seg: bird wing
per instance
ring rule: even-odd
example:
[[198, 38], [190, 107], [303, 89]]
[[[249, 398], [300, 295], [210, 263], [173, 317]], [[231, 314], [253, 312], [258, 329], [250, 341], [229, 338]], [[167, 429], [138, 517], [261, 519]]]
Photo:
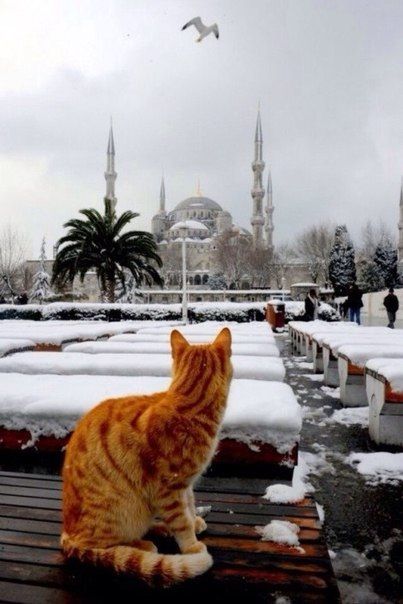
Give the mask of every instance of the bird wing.
[[214, 24], [213, 27], [213, 31], [216, 38], [219, 39], [219, 30], [217, 24]]
[[200, 34], [204, 31], [205, 27], [203, 23], [202, 22], [200, 17], [195, 17], [184, 25], [182, 28], [182, 31], [189, 27], [189, 26], [194, 25]]

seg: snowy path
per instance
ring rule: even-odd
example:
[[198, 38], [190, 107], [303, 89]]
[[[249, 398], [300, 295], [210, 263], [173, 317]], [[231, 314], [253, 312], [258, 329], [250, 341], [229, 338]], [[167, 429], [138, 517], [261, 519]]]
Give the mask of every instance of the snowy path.
[[312, 363], [307, 363], [304, 357], [292, 357], [289, 353], [290, 348], [288, 337], [284, 335], [275, 338], [281, 349], [287, 370], [286, 382], [290, 384], [303, 408], [304, 416], [300, 450], [310, 469], [309, 480], [315, 489], [314, 495], [317, 502], [323, 506], [325, 514], [325, 528], [328, 546], [336, 555], [332, 562], [337, 576], [344, 604], [378, 604], [399, 602], [399, 572], [402, 577], [403, 563], [403, 507], [401, 503], [403, 494], [403, 481], [384, 474], [380, 479], [386, 480], [387, 484], [370, 484], [346, 459], [352, 453], [367, 453], [379, 450], [368, 438], [368, 408], [354, 409], [343, 409], [337, 397], [337, 390], [322, 386], [322, 376], [311, 374]]

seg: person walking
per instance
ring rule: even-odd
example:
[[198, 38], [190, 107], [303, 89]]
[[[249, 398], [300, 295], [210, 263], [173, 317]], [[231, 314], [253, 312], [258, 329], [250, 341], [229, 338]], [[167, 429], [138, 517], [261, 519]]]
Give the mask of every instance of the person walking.
[[318, 319], [318, 309], [319, 303], [315, 289], [311, 289], [307, 295], [305, 299], [305, 321], [312, 321]]
[[389, 293], [384, 299], [383, 303], [387, 312], [389, 322], [387, 327], [394, 329], [394, 325], [396, 318], [396, 314], [399, 308], [399, 302], [398, 298], [394, 293], [393, 287], [389, 287]]
[[362, 292], [355, 282], [350, 286], [348, 294], [347, 302], [350, 314], [350, 321], [355, 322], [359, 325], [361, 324], [360, 313], [362, 306], [363, 308], [362, 296]]

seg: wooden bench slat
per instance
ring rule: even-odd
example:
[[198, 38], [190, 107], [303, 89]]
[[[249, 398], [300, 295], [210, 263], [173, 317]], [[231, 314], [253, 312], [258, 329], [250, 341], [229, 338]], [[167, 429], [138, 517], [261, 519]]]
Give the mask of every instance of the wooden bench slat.
[[28, 478], [15, 477], [5, 476], [0, 473], [0, 489], [4, 485], [25, 487], [34, 489], [39, 488], [49, 489], [54, 490], [61, 491], [61, 482], [55, 482], [43, 480], [36, 480]]
[[[245, 505], [240, 496], [238, 502], [229, 502], [230, 506], [225, 502], [218, 501], [217, 497], [214, 501], [207, 493], [199, 500], [199, 494], [196, 494], [197, 500], [203, 503], [207, 503], [212, 505], [214, 511], [226, 511], [230, 509], [234, 512], [245, 513], [249, 514], [266, 513], [272, 515], [277, 513], [281, 514], [284, 508], [281, 504], [273, 504], [268, 501], [261, 498], [250, 500]], [[1, 487], [2, 495], [7, 496], [25, 497], [35, 499], [41, 499], [61, 501], [61, 492], [56, 490], [34, 489], [6, 485]], [[310, 517], [316, 517], [317, 514], [315, 506], [304, 507], [300, 505], [287, 505], [287, 511], [297, 516]]]
[[[200, 501], [216, 501], [232, 503], [237, 503], [254, 504], [258, 502], [264, 505], [270, 505], [269, 501], [264, 499], [260, 496], [235, 493], [219, 493], [213, 492], [197, 491], [197, 496]], [[39, 489], [43, 489], [55, 491], [61, 491], [61, 481], [53, 483], [46, 481], [4, 476], [0, 472], [0, 488], [3, 493], [3, 486], [28, 488], [32, 489], [32, 494], [35, 495], [34, 490]], [[315, 508], [315, 504], [313, 498], [308, 494], [304, 500], [295, 504], [300, 507], [311, 507]]]
[[48, 520], [52, 521], [61, 522], [61, 512], [56, 510], [47, 510], [34, 508], [13, 506], [14, 505], [4, 505], [6, 504], [0, 506], [0, 517], [8, 518], [8, 517], [47, 521]]
[[0, 597], [2, 602], [21, 604], [76, 604], [83, 601], [81, 597], [76, 596], [57, 588], [6, 582], [7, 581], [0, 581]]
[[[35, 520], [7, 517], [0, 516], [0, 530], [8, 530], [43, 534], [50, 535], [60, 535], [61, 529], [61, 522], [55, 522]], [[0, 512], [1, 514], [1, 507]]]
[[0, 505], [5, 505], [12, 506], [36, 508], [50, 510], [61, 510], [61, 504], [60, 500], [47, 499], [30, 497], [23, 497], [8, 495], [0, 495]]
[[0, 470], [0, 477], [4, 476], [7, 477], [12, 477], [20, 479], [24, 478], [35, 480], [45, 480], [51, 482], [56, 482], [61, 483], [61, 477], [56, 474], [43, 474], [23, 472], [19, 472]]

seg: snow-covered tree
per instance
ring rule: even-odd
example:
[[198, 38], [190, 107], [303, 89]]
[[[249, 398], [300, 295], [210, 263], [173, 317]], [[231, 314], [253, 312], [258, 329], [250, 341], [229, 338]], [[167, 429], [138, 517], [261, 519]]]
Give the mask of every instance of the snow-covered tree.
[[35, 274], [33, 278], [33, 283], [29, 298], [31, 302], [32, 301], [37, 301], [41, 304], [46, 299], [53, 294], [50, 284], [51, 282], [51, 276], [47, 273], [45, 265], [46, 260], [45, 241], [44, 237], [41, 246], [39, 261], [39, 270]]
[[368, 261], [362, 261], [361, 266], [361, 270], [360, 281], [362, 284], [363, 290], [368, 292], [373, 291], [378, 291], [384, 288], [384, 282], [381, 275], [378, 267], [373, 260]]
[[338, 225], [335, 230], [334, 241], [330, 252], [329, 271], [329, 278], [334, 288], [336, 295], [346, 295], [349, 285], [353, 283], [356, 279], [355, 256], [354, 247], [349, 236], [346, 225]]
[[389, 287], [395, 286], [399, 282], [398, 269], [398, 253], [391, 240], [386, 240], [383, 244], [379, 244], [375, 251], [373, 261], [378, 270], [380, 278], [384, 286]]
[[142, 301], [142, 295], [138, 288], [134, 278], [131, 273], [127, 275], [124, 285], [120, 282], [116, 285], [116, 301], [120, 303], [128, 303], [132, 304], [137, 303]]
[[209, 276], [207, 284], [210, 290], [223, 290], [227, 289], [226, 281], [223, 275], [219, 273], [217, 273]]

